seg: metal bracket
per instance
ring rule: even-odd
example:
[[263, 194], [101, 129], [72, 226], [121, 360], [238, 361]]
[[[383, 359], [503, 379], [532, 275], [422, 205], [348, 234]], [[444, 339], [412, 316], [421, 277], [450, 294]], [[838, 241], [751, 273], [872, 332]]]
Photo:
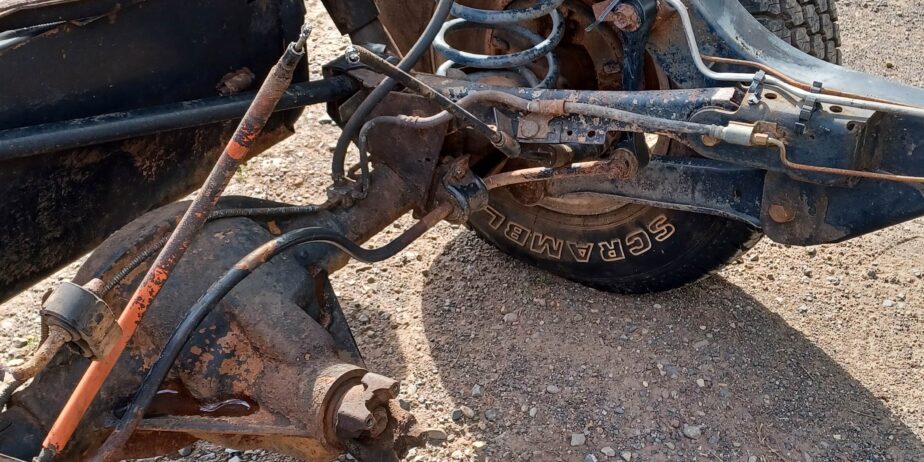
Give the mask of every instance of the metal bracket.
[[755, 74], [748, 90], [749, 95], [748, 102], [749, 105], [756, 105], [760, 103], [762, 99], [763, 87], [766, 77], [766, 73], [762, 70], [760, 70]]
[[[799, 120], [796, 124], [796, 130], [799, 135], [805, 134], [807, 128], [807, 124], [811, 119], [818, 106], [817, 98], [814, 96], [809, 96], [804, 99], [800, 112]], [[820, 94], [823, 86], [822, 82], [815, 81], [812, 86], [811, 93], [814, 95]]]

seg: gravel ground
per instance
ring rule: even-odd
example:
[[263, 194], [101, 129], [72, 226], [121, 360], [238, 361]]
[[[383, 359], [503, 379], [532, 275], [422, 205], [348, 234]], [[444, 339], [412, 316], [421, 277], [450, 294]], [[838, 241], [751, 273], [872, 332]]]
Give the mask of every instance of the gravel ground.
[[[741, 260], [707, 281], [671, 293], [640, 297], [612, 296], [542, 273], [497, 252], [464, 228], [442, 225], [393, 261], [372, 266], [353, 264], [333, 279], [370, 368], [403, 381], [402, 399], [408, 400], [419, 419], [446, 432], [446, 442], [414, 450], [407, 459], [417, 461], [490, 459], [503, 461], [674, 460], [762, 461], [783, 460], [924, 460], [924, 220], [917, 220], [840, 245], [803, 249], [763, 242]], [[850, 67], [922, 86], [920, 44], [924, 39], [924, 0], [840, 0], [844, 61]], [[321, 200], [327, 179], [329, 153], [339, 131], [314, 107], [300, 120], [300, 133], [244, 167], [228, 192], [298, 203]], [[37, 305], [42, 292], [75, 272], [75, 264], [0, 307], [0, 359], [17, 361], [32, 349], [37, 335]], [[316, 63], [324, 62], [345, 47], [317, 0], [307, 1], [316, 26]], [[242, 453], [203, 444], [173, 459], [270, 461], [286, 459], [259, 451]], [[387, 241], [409, 222], [406, 218], [380, 238]]]

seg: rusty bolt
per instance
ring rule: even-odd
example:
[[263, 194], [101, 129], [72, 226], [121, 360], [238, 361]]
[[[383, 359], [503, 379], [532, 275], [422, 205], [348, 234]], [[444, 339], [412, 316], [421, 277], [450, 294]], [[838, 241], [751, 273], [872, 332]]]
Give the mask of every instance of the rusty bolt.
[[539, 134], [540, 128], [539, 124], [535, 121], [527, 119], [521, 119], [519, 127], [519, 134], [524, 138], [531, 138], [535, 137]]
[[703, 135], [702, 138], [702, 142], [705, 146], [709, 147], [713, 147], [718, 145], [722, 141], [717, 138], [707, 135]]
[[775, 222], [780, 223], [788, 223], [794, 220], [795, 216], [793, 212], [785, 206], [778, 204], [772, 204], [769, 209], [769, 215], [771, 219]]
[[639, 13], [635, 7], [626, 3], [624, 3], [619, 5], [610, 17], [614, 26], [621, 30], [628, 32], [633, 32], [639, 29], [641, 25], [641, 21]]
[[613, 61], [607, 61], [603, 66], [603, 71], [607, 74], [611, 74], [609, 75], [621, 73], [622, 70], [620, 65]]

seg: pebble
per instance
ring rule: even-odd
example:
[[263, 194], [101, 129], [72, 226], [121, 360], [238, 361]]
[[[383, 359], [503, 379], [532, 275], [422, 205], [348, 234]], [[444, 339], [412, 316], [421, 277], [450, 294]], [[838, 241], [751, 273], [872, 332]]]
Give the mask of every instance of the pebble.
[[461, 421], [464, 415], [462, 410], [460, 409], [456, 409], [452, 411], [451, 415], [451, 419], [456, 422]]
[[753, 456], [753, 455], [748, 458], [748, 462], [758, 462], [758, 460], [757, 456]]
[[440, 429], [430, 429], [423, 432], [427, 439], [433, 441], [444, 441], [448, 438], [446, 432]]
[[504, 315], [503, 320], [506, 323], [510, 324], [515, 323], [518, 319], [518, 315], [515, 313], [509, 313]]
[[462, 406], [460, 407], [460, 411], [465, 417], [469, 419], [473, 419], [475, 417], [475, 413], [474, 410], [467, 406]]
[[237, 455], [235, 455], [228, 459], [228, 462], [242, 462], [241, 458]]
[[498, 411], [494, 409], [489, 409], [485, 411], [484, 415], [487, 420], [492, 422], [496, 420], [498, 416]]
[[675, 449], [675, 444], [672, 442], [669, 441], [665, 443], [665, 445], [666, 447], [671, 450]]
[[598, 462], [598, 458], [593, 454], [587, 454], [584, 459], [584, 462]]
[[620, 457], [626, 462], [630, 462], [632, 459], [632, 453], [629, 451], [625, 451], [621, 452]]
[[613, 457], [616, 455], [616, 451], [611, 447], [607, 446], [608, 447], [603, 447], [600, 452], [609, 457]]
[[706, 386], [705, 380], [701, 378], [696, 381], [698, 387], [702, 388]]
[[190, 445], [190, 447], [186, 447], [182, 448], [178, 451], [179, 456], [183, 457], [187, 457], [191, 455], [193, 451], [193, 449]]
[[477, 384], [472, 387], [471, 394], [471, 396], [475, 398], [479, 398], [483, 396], [484, 391], [482, 386]]
[[709, 341], [704, 339], [693, 344], [694, 349], [699, 350], [704, 348], [709, 345]]
[[548, 387], [547, 385], [546, 391], [551, 394], [557, 394], [561, 392], [560, 388], [554, 385], [549, 385]]
[[456, 450], [451, 454], [451, 458], [454, 460], [462, 460], [464, 457], [464, 453], [460, 450]]
[[529, 415], [530, 417], [534, 417], [537, 415], [538, 411], [539, 410], [535, 407], [531, 407], [529, 411]]
[[586, 436], [582, 433], [571, 433], [570, 445], [573, 447], [579, 446], [583, 446], [586, 441]]
[[411, 410], [411, 405], [410, 401], [403, 399], [398, 399], [398, 403], [402, 410], [409, 411]]
[[895, 306], [896, 304], [896, 302], [890, 299], [887, 299], [882, 302], [882, 306], [885, 308], [891, 308]]
[[692, 439], [696, 439], [701, 436], [702, 432], [702, 427], [693, 425], [685, 425], [683, 428], [682, 433], [688, 438]]

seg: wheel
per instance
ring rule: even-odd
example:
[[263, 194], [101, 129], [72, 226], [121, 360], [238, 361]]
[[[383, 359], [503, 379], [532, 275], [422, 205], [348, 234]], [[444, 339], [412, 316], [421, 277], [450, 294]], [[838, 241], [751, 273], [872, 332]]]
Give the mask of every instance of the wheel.
[[837, 20], [836, 0], [740, 0], [742, 5], [746, 8], [768, 29], [793, 46], [818, 58], [837, 64], [841, 64], [840, 33]]
[[[471, 216], [470, 225], [480, 236], [504, 252], [539, 268], [598, 289], [618, 293], [634, 294], [666, 291], [698, 281], [731, 262], [753, 247], [762, 237], [760, 231], [746, 224], [718, 217], [623, 203], [599, 196], [582, 196], [548, 199], [535, 203], [517, 192], [514, 187], [492, 191], [489, 208]], [[772, 31], [799, 48], [831, 62], [840, 63], [839, 38], [833, 0], [742, 0], [742, 4]]]

